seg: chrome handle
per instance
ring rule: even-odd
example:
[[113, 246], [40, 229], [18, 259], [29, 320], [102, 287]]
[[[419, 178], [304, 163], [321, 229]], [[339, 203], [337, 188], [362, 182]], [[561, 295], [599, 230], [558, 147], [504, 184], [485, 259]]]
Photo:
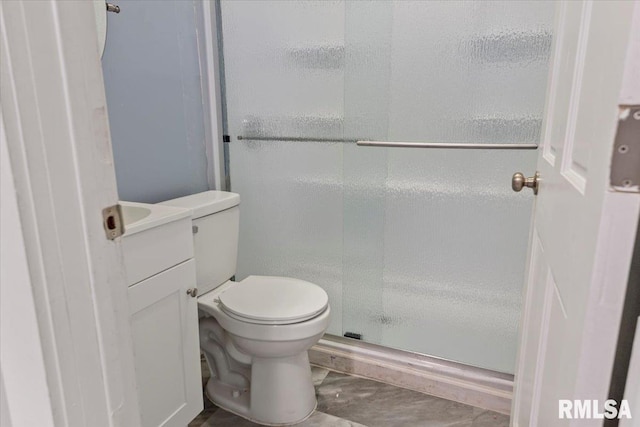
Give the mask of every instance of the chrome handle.
[[368, 147], [434, 148], [449, 149], [537, 149], [537, 144], [533, 143], [485, 143], [421, 142], [380, 141], [338, 138], [309, 137], [287, 136], [246, 136], [240, 135], [236, 137], [238, 141], [280, 141], [303, 142], [355, 143], [359, 146]]
[[521, 172], [518, 172], [513, 175], [512, 180], [512, 188], [515, 192], [519, 192], [525, 187], [532, 188], [535, 196], [538, 192], [539, 173], [537, 171], [534, 176], [528, 178], [524, 176]]
[[406, 142], [384, 141], [379, 141], [359, 140], [355, 143], [359, 146], [374, 147], [381, 147], [416, 148], [429, 148], [452, 149], [537, 149], [537, 144], [531, 143], [454, 143], [432, 142]]
[[198, 289], [196, 288], [191, 288], [186, 291], [187, 295], [191, 296], [192, 297], [197, 297], [198, 293]]

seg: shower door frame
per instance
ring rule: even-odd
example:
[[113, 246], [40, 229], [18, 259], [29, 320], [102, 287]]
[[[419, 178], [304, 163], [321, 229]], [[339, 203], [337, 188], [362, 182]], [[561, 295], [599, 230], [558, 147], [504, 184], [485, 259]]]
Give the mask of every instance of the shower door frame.
[[[225, 83], [224, 68], [222, 30], [220, 0], [204, 0], [199, 12], [205, 16], [197, 21], [203, 27], [198, 32], [198, 40], [202, 77], [203, 98], [209, 105], [209, 116], [216, 120], [222, 120], [223, 124], [218, 122], [209, 128], [217, 130], [217, 134], [207, 142], [208, 176], [216, 175], [215, 183], [210, 181], [210, 189], [232, 191], [232, 183], [230, 182], [228, 153], [230, 139], [234, 144], [246, 141], [258, 141], [262, 140], [277, 141], [348, 143], [362, 150], [374, 150], [378, 147], [403, 147], [435, 149], [447, 148], [456, 151], [478, 150], [515, 151], [537, 151], [537, 143], [517, 140], [513, 143], [462, 143], [382, 141], [368, 140], [365, 135], [355, 135], [361, 138], [344, 139], [344, 135], [338, 138], [296, 137], [273, 135], [266, 137], [247, 137], [241, 132], [231, 134], [230, 130], [224, 129], [225, 101], [224, 89], [219, 88]], [[422, 355], [431, 355], [426, 351], [421, 352], [417, 350], [402, 350], [408, 353]], [[206, 40], [207, 34], [217, 37], [217, 43], [211, 43]], [[344, 329], [334, 336], [341, 338], [349, 329]], [[526, 234], [522, 242], [526, 247]], [[202, 48], [208, 43], [211, 48]], [[460, 366], [467, 366], [463, 362]], [[508, 372], [506, 368], [501, 372]], [[353, 330], [357, 333], [363, 331]]]
[[225, 161], [225, 154], [223, 120], [223, 98], [222, 87], [223, 71], [220, 52], [221, 40], [221, 34], [219, 26], [219, 0], [203, 0], [197, 4], [197, 37], [201, 79], [201, 86], [204, 103], [205, 123], [205, 148], [207, 159], [207, 174], [209, 189], [214, 190], [224, 190], [228, 189]]
[[[513, 374], [494, 371], [412, 351], [392, 348], [367, 342], [344, 338], [338, 335], [327, 334], [309, 351], [312, 363], [346, 373], [359, 375], [429, 394], [506, 414], [510, 414], [514, 378]], [[224, 81], [224, 68], [221, 51], [220, 0], [204, 0], [198, 10], [201, 15], [196, 22], [199, 26], [198, 37], [203, 97], [205, 101], [205, 112], [211, 122], [208, 127], [206, 144], [207, 160], [207, 172], [210, 190], [230, 190], [226, 142], [223, 128], [224, 104], [224, 93], [220, 86]], [[537, 144], [449, 144], [445, 148], [459, 149], [536, 150]], [[355, 140], [348, 141], [360, 146], [385, 147], [390, 146], [418, 148], [442, 148], [440, 143], [428, 143]], [[412, 370], [406, 371], [406, 366], [412, 366]], [[214, 37], [217, 43], [211, 42]], [[275, 141], [279, 138], [268, 138]]]
[[[339, 371], [363, 376], [413, 389], [508, 414], [511, 408], [505, 408], [504, 399], [510, 402], [512, 397], [513, 375], [500, 373], [409, 351], [394, 349], [364, 342], [349, 340], [339, 336], [327, 335], [310, 351], [312, 363], [323, 365]], [[219, 5], [219, 0], [204, 0], [202, 11], [205, 16], [201, 22], [204, 31], [199, 32], [199, 44], [206, 45], [203, 35], [215, 36], [218, 43], [210, 43], [206, 49], [200, 49], [203, 85], [203, 93], [209, 104], [210, 117], [218, 121], [210, 127], [217, 132], [207, 143], [208, 168], [215, 179], [210, 185], [212, 189], [226, 190], [224, 134], [221, 121], [224, 98], [219, 86], [224, 74], [220, 60]], [[454, 387], [474, 391], [483, 390], [478, 397], [458, 393]], [[394, 142], [354, 141], [361, 145], [373, 145], [388, 146]], [[447, 384], [443, 393], [434, 392], [433, 386], [438, 384]], [[464, 373], [464, 381], [459, 381], [457, 374], [451, 375], [451, 369]], [[404, 371], [407, 365], [417, 368], [408, 372]], [[395, 143], [407, 147], [417, 143]], [[509, 148], [530, 149], [529, 145]], [[604, 254], [598, 255], [604, 259]]]

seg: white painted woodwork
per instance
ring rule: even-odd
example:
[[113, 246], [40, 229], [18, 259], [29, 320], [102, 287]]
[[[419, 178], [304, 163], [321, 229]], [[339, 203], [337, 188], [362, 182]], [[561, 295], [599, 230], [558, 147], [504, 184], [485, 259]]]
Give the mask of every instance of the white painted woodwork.
[[[53, 426], [53, 410], [46, 380], [45, 367], [36, 309], [31, 290], [31, 284], [13, 174], [8, 154], [4, 123], [0, 111], [0, 192], [1, 196], [0, 211], [0, 306], [0, 388], [1, 395], [0, 426], [7, 427], [24, 425]], [[30, 396], [23, 400], [22, 396]]]
[[[547, 93], [547, 104], [538, 164], [541, 180], [531, 231], [529, 263], [511, 422], [513, 426], [601, 425], [602, 420], [559, 420], [558, 415], [558, 399], [596, 399], [603, 402], [607, 396], [640, 206], [640, 194], [615, 193], [609, 186], [609, 170], [621, 99], [628, 95], [629, 89], [623, 89], [623, 74], [640, 52], [628, 50], [634, 10], [634, 2], [606, 2], [577, 1], [558, 3], [554, 38], [553, 59]], [[524, 171], [531, 175], [536, 171]]]
[[187, 210], [185, 216], [158, 227], [148, 229], [132, 234], [125, 230], [123, 242], [124, 261], [129, 285], [139, 282], [159, 272], [167, 269], [193, 257], [192, 223], [190, 214]]
[[200, 355], [198, 329], [197, 298], [187, 295], [187, 290], [195, 285], [195, 260], [190, 260], [149, 278], [129, 288], [129, 297], [137, 379], [142, 423], [143, 427], [184, 427], [203, 409], [201, 382]]
[[620, 104], [625, 105], [640, 105], [640, 72], [640, 3], [636, 0], [633, 15], [633, 21], [630, 39], [627, 50], [627, 62], [625, 65], [625, 71], [620, 99]]
[[[4, 383], [1, 372], [0, 373], [0, 425], [4, 427], [13, 427], [13, 424], [11, 420], [11, 416], [6, 393]], [[40, 425], [50, 425], [50, 421], [52, 420], [52, 415], [50, 412], [50, 405], [45, 406], [44, 410], [49, 412], [39, 419], [36, 416], [36, 422], [40, 423]]]
[[[2, 235], [2, 244], [15, 249], [7, 259], [3, 248], [2, 365], [3, 398], [14, 426], [140, 426], [136, 391], [130, 326], [128, 317], [126, 286], [120, 241], [105, 239], [101, 210], [118, 202], [98, 44], [92, 3], [77, 1], [44, 1], [30, 2], [2, 1], [0, 5], [0, 78], [3, 127], [6, 133], [6, 147], [12, 175], [8, 190], [2, 193], [3, 222], [6, 207], [11, 209], [9, 192], [13, 191], [20, 223], [15, 215], [8, 217], [13, 231]], [[25, 340], [18, 346], [8, 346], [4, 340], [20, 335]], [[30, 389], [26, 393], [18, 386], [17, 377]], [[5, 303], [25, 311], [5, 310]], [[10, 262], [11, 268], [5, 277], [4, 262]], [[13, 331], [5, 336], [5, 327]]]

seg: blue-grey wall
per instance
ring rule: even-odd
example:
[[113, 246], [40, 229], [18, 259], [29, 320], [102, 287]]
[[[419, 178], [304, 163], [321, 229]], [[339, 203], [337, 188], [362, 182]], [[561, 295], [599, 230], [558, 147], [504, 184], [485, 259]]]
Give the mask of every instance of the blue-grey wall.
[[204, 119], [196, 29], [196, 4], [192, 1], [122, 1], [116, 1], [121, 8], [121, 14], [109, 13], [106, 49], [102, 59], [119, 195], [121, 200], [152, 203], [198, 192], [208, 190]]

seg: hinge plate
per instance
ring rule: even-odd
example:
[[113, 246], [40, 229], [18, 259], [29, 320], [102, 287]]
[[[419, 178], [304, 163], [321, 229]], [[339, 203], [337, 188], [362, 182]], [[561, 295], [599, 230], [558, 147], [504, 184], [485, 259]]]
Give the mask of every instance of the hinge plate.
[[620, 111], [618, 125], [614, 144], [610, 176], [610, 184], [613, 189], [617, 191], [632, 192], [640, 192], [640, 105], [633, 106], [621, 106]]
[[123, 235], [124, 233], [124, 224], [122, 216], [122, 210], [120, 204], [115, 205], [102, 209], [103, 224], [105, 231], [107, 239], [112, 240]]

